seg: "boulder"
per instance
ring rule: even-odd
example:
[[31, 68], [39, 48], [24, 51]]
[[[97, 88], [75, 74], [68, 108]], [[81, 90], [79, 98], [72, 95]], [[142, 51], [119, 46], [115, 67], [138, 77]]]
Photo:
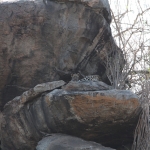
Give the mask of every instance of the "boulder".
[[[55, 139], [55, 143], [68, 139], [68, 149], [73, 140], [79, 143], [80, 149], [85, 146], [90, 147], [91, 145], [99, 147], [103, 149], [112, 149], [101, 146], [117, 148], [127, 144], [132, 144], [133, 138], [133, 134], [141, 109], [137, 96], [128, 91], [113, 90], [106, 73], [111, 71], [105, 69], [106, 61], [110, 58], [110, 63], [113, 61], [117, 53], [121, 54], [120, 69], [124, 65], [124, 61], [122, 51], [118, 48], [113, 39], [110, 26], [111, 18], [110, 8], [108, 0], [39, 0], [33, 1], [23, 0], [7, 2], [2, 1], [0, 5], [0, 97], [0, 125], [1, 144], [2, 150], [35, 150], [36, 146], [39, 148], [45, 146], [45, 141]], [[75, 82], [71, 81], [71, 75], [79, 73], [84, 76], [91, 75], [99, 75], [102, 81], [92, 82]], [[53, 133], [61, 133], [66, 135], [57, 135]], [[87, 142], [83, 140], [98, 142], [97, 143]], [[51, 133], [51, 137], [43, 138]]]
[[82, 139], [75, 137], [66, 135], [58, 134], [53, 134], [49, 136], [44, 138], [40, 141], [39, 142], [36, 148], [36, 150], [43, 150], [44, 147], [44, 150], [84, 150], [82, 149], [87, 150], [116, 150], [114, 149], [105, 147], [100, 144], [94, 142], [86, 141]]
[[55, 81], [41, 84], [37, 85], [33, 88], [28, 90], [28, 91], [25, 92], [20, 96], [15, 97], [15, 98], [7, 103], [6, 104], [5, 106], [6, 108], [10, 106], [14, 106], [11, 110], [13, 113], [19, 111], [20, 109], [24, 104], [25, 103], [29, 102], [31, 99], [31, 101], [37, 97], [44, 93], [52, 90], [56, 88], [58, 88], [64, 85], [65, 83], [65, 82], [61, 80], [59, 81]]
[[72, 91], [92, 91], [96, 90], [94, 91], [98, 90], [96, 91], [101, 90], [107, 90], [112, 89], [112, 87], [108, 85], [103, 82], [99, 81], [94, 82], [92, 81], [78, 82], [70, 81], [72, 82], [69, 82], [66, 86], [65, 84], [62, 88], [63, 90]]
[[90, 7], [94, 10], [95, 10], [96, 13], [100, 13], [101, 12], [105, 18], [108, 23], [110, 23], [112, 19], [110, 11], [110, 7], [108, 1], [106, 0], [53, 0], [55, 1], [63, 3], [64, 2], [76, 2], [80, 3], [79, 2]]
[[[110, 8], [109, 5], [108, 0], [46, 0], [27, 1], [14, 1], [7, 3], [3, 0], [0, 4], [0, 79], [0, 106], [1, 108], [10, 100], [38, 84], [45, 82], [49, 82], [59, 80], [63, 80], [67, 82], [71, 80], [71, 74], [80, 72], [85, 75], [97, 74], [101, 76], [103, 81], [109, 84], [110, 83], [106, 75], [106, 70], [104, 65], [106, 62], [106, 56], [110, 57], [113, 51], [117, 52], [118, 49], [111, 34], [110, 24], [111, 20]], [[111, 46], [109, 45], [117, 47], [112, 50]]]
[[[33, 96], [32, 93], [30, 99], [30, 90], [24, 93], [27, 93], [16, 98], [10, 102], [6, 104], [2, 113], [3, 114], [2, 127], [2, 149], [5, 150], [16, 149], [23, 150], [27, 149], [30, 150], [34, 150], [37, 144], [45, 135], [53, 133], [62, 133], [74, 136], [90, 141], [94, 141], [108, 147], [117, 148], [127, 144], [132, 144], [133, 140], [133, 134], [138, 120], [139, 114], [141, 110], [140, 104], [136, 95], [129, 91], [120, 90], [116, 90], [86, 91], [69, 91], [61, 89], [57, 89], [50, 91], [53, 88], [49, 88], [49, 86], [44, 86], [44, 91], [41, 85], [39, 85], [34, 88], [40, 95]], [[24, 96], [25, 94], [27, 98], [24, 100]], [[61, 80], [62, 85], [64, 84]]]

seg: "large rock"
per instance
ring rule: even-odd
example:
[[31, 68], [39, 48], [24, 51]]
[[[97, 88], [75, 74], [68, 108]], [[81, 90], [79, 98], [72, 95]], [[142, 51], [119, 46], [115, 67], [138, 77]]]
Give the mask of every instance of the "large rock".
[[94, 82], [92, 81], [78, 82], [70, 81], [72, 82], [67, 83], [69, 84], [63, 86], [62, 89], [69, 91], [87, 91], [102, 90], [107, 90], [112, 89], [112, 87], [108, 85], [103, 82], [99, 81]]
[[109, 4], [107, 0], [54, 0], [52, 1], [57, 1], [62, 3], [63, 2], [79, 2], [90, 7], [94, 10], [95, 10], [95, 12], [99, 13], [101, 12], [105, 18], [108, 23], [110, 23], [112, 18], [111, 17], [110, 8]]
[[137, 96], [129, 91], [112, 90], [94, 91], [68, 91], [60, 89], [56, 89], [50, 92], [45, 92], [50, 90], [49, 86], [44, 86], [44, 91], [39, 84], [35, 89], [41, 94], [38, 96], [32, 96], [35, 94], [31, 94], [33, 90], [29, 90], [19, 97], [6, 104], [2, 113], [3, 114], [2, 127], [2, 149], [5, 150], [16, 149], [23, 150], [27, 149], [29, 150], [33, 150], [42, 137], [50, 133], [63, 133], [71, 135], [82, 138], [86, 140], [94, 141], [110, 147], [117, 148], [123, 145], [132, 144], [133, 140], [133, 136], [134, 130], [136, 126], [139, 115], [141, 108]]
[[[105, 68], [103, 65], [105, 61], [105, 54], [109, 56], [112, 52], [111, 46], [115, 45], [116, 46], [112, 38], [110, 26], [111, 18], [109, 5], [107, 0], [37, 0], [35, 1], [20, 1], [8, 3], [0, 3], [0, 79], [0, 105], [1, 107], [8, 101], [21, 94], [28, 89], [40, 83], [58, 80], [70, 81], [71, 77], [71, 74], [80, 72], [85, 75], [93, 74], [97, 74], [101, 76], [103, 81], [109, 83], [105, 72]], [[113, 50], [117, 52], [117, 48]]]
[[15, 105], [14, 106], [16, 107], [12, 107], [11, 111], [14, 113], [20, 110], [21, 107], [26, 103], [31, 101], [35, 98], [46, 92], [51, 91], [54, 89], [58, 88], [66, 84], [65, 83], [65, 82], [61, 80], [59, 81], [55, 81], [46, 83], [40, 84], [29, 90], [25, 92], [20, 96], [16, 97], [12, 100], [7, 103], [6, 103], [5, 107], [7, 108], [8, 105], [8, 107], [11, 106]]
[[114, 149], [105, 147], [100, 144], [94, 143], [96, 142], [91, 142], [83, 140], [79, 138], [66, 135], [58, 134], [53, 134], [49, 136], [44, 138], [39, 142], [37, 148], [36, 146], [36, 150], [44, 150], [42, 149], [47, 150], [116, 150]]

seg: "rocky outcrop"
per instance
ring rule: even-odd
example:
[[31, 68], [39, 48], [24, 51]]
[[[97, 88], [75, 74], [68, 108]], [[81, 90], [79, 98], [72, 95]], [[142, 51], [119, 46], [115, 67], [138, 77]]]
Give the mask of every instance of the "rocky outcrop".
[[[24, 150], [26, 149], [31, 150], [35, 149], [36, 145], [42, 138], [48, 134], [53, 133], [62, 133], [75, 136], [83, 139], [97, 142], [109, 147], [117, 148], [127, 144], [132, 144], [133, 140], [133, 135], [137, 122], [141, 108], [138, 99], [136, 95], [129, 91], [113, 90], [102, 90], [96, 89], [97, 85], [95, 85], [94, 91], [75, 91], [60, 89], [60, 85], [64, 87], [64, 81], [54, 81], [56, 82], [42, 84], [37, 86], [36, 87], [25, 92], [19, 97], [17, 97], [5, 105], [3, 112], [2, 129], [2, 149], [5, 150], [15, 149]], [[92, 88], [88, 85], [87, 89], [92, 89], [95, 84], [91, 84]]]
[[[43, 146], [52, 147], [52, 143], [47, 142], [55, 139], [55, 144], [66, 139], [68, 143], [67, 147], [76, 147], [72, 144], [72, 140], [81, 144], [80, 150], [84, 146], [90, 147], [91, 145], [101, 149], [112, 149], [105, 147], [119, 148], [123, 145], [131, 145], [133, 141], [133, 134], [141, 109], [137, 96], [129, 91], [123, 91], [112, 89], [106, 74], [110, 69], [106, 70], [105, 66], [108, 59], [110, 64], [115, 57], [114, 56], [119, 53], [121, 61], [118, 67], [120, 71], [124, 63], [122, 52], [116, 45], [111, 34], [110, 24], [111, 20], [110, 8], [107, 0], [45, 0], [29, 1], [25, 0], [8, 3], [0, 3], [0, 96], [0, 105], [2, 112], [0, 115], [0, 129], [2, 150], [33, 150], [37, 147], [38, 150]], [[82, 82], [76, 81], [71, 81], [71, 74], [79, 74], [81, 76], [94, 75], [98, 75], [102, 81], [88, 81]], [[84, 140], [97, 142], [102, 144], [102, 145], [85, 141]], [[58, 135], [53, 133], [61, 133], [67, 135]], [[45, 136], [53, 134], [51, 137], [44, 138]], [[60, 146], [64, 147], [63, 142]]]
[[44, 150], [84, 150], [82, 149], [87, 150], [116, 150], [114, 149], [105, 147], [100, 144], [98, 144], [94, 142], [86, 141], [79, 138], [66, 135], [58, 134], [53, 134], [49, 136], [44, 138], [39, 142], [37, 148], [36, 146], [36, 150], [43, 150], [44, 147]]
[[112, 87], [108, 85], [103, 82], [99, 81], [95, 82], [90, 81], [86, 82], [76, 82], [73, 81], [69, 82], [66, 86], [65, 84], [62, 88], [63, 90], [72, 91], [87, 91], [102, 90], [107, 90], [112, 89]]
[[106, 75], [106, 71], [104, 65], [106, 55], [112, 57], [112, 51], [117, 52], [117, 48], [112, 50], [111, 46], [115, 44], [111, 35], [111, 31], [110, 26], [111, 18], [109, 5], [107, 0], [38, 0], [36, 1], [20, 1], [8, 3], [0, 3], [0, 79], [0, 103], [1, 107], [7, 102], [28, 89], [31, 88], [40, 83], [59, 80], [70, 81], [72, 73], [76, 73], [80, 72], [85, 75], [97, 74], [101, 76], [103, 81], [109, 84], [109, 81]]

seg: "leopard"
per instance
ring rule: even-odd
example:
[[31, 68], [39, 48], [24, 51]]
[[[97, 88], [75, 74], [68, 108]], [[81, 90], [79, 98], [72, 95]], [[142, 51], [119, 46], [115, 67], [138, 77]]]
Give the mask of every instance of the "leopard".
[[90, 75], [83, 77], [85, 78], [79, 79], [80, 78], [80, 74], [78, 73], [75, 74], [73, 74], [72, 77], [71, 81], [81, 82], [88, 81], [100, 81], [101, 79], [99, 75]]
[[72, 74], [71, 77], [72, 78], [71, 81], [79, 81], [79, 75], [80, 77], [79, 73], [74, 73], [76, 74]]
[[87, 76], [86, 76], [80, 80], [79, 81], [79, 82], [90, 81], [100, 81], [101, 80], [99, 75], [89, 75]]

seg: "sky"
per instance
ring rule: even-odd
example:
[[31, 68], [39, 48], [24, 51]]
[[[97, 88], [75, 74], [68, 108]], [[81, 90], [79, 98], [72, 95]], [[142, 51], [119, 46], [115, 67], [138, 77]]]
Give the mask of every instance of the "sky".
[[[133, 24], [138, 14], [147, 9], [149, 9], [149, 11], [145, 12], [142, 18], [141, 17], [139, 18], [143, 20], [139, 20], [142, 21], [144, 25], [144, 29], [145, 27], [149, 32], [150, 30], [150, 1], [148, 0], [141, 0], [143, 1], [137, 0], [109, 0], [110, 5], [111, 9], [115, 15], [116, 17], [117, 15], [118, 14], [122, 14], [128, 10], [128, 13], [123, 17], [122, 18], [121, 23], [124, 25], [120, 26], [125, 29], [128, 27], [130, 27], [131, 24]], [[142, 24], [140, 23], [136, 23], [136, 27], [141, 27]], [[112, 26], [113, 28], [113, 24], [112, 22]], [[150, 33], [148, 36], [150, 37]], [[140, 3], [140, 7], [139, 5]]]
[[[143, 1], [137, 0], [109, 0], [110, 5], [112, 12], [113, 12], [116, 19], [118, 22], [118, 14], [122, 14], [128, 10], [128, 14], [127, 12], [124, 16], [120, 17], [119, 21], [122, 22], [118, 25], [119, 27], [121, 32], [131, 28], [133, 29], [126, 32], [122, 35], [124, 37], [123, 40], [124, 43], [122, 44], [120, 39], [119, 36], [115, 36], [119, 33], [118, 32], [116, 29], [116, 25], [114, 21], [112, 21], [111, 25], [112, 33], [118, 46], [123, 49], [124, 45], [126, 45], [125, 46], [124, 50], [129, 51], [129, 52], [130, 53], [129, 58], [133, 56], [130, 56], [131, 55], [135, 53], [131, 53], [131, 50], [135, 50], [134, 51], [138, 50], [137, 57], [139, 57], [142, 55], [141, 52], [146, 56], [146, 52], [150, 54], [150, 1], [148, 0], [141, 0]], [[144, 15], [139, 15], [147, 9], [149, 10], [145, 12]], [[126, 40], [128, 43], [128, 39], [130, 39], [129, 42], [130, 45], [126, 44]], [[139, 69], [139, 65], [138, 64], [137, 69]], [[138, 19], [136, 21], [136, 19], [138, 15]], [[149, 66], [150, 68], [150, 63]]]

